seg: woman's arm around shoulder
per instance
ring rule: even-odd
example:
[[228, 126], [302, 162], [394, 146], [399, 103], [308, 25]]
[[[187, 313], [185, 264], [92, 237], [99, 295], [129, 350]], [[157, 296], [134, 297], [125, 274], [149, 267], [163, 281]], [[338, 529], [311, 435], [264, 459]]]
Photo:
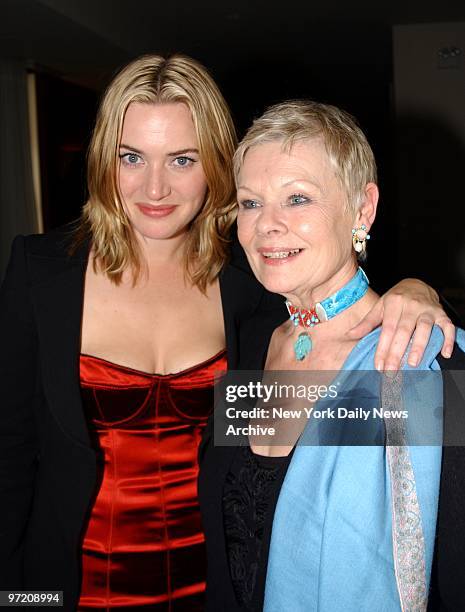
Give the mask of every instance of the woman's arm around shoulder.
[[379, 370], [399, 370], [403, 356], [407, 352], [408, 364], [414, 368], [421, 362], [434, 325], [440, 326], [444, 336], [441, 353], [444, 357], [449, 358], [453, 349], [455, 336], [455, 327], [441, 305], [436, 291], [428, 285], [417, 279], [404, 279], [397, 284], [381, 297], [375, 305], [356, 327], [352, 328], [349, 332], [349, 338], [361, 338], [381, 323], [381, 333], [375, 356], [375, 367]]

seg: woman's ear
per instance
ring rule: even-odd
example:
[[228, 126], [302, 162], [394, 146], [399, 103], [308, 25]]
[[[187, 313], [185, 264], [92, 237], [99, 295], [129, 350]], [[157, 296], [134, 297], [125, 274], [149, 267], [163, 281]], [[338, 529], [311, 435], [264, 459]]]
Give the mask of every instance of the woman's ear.
[[359, 227], [363, 224], [369, 229], [371, 228], [376, 216], [377, 207], [379, 196], [379, 191], [377, 185], [371, 182], [366, 185], [362, 202], [357, 212], [354, 224], [354, 227]]

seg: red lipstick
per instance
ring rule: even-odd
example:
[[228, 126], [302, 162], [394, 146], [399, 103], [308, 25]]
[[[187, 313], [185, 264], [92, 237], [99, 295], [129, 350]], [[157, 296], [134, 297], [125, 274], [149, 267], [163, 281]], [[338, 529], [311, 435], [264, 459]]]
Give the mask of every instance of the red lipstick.
[[136, 204], [139, 210], [146, 216], [153, 218], [158, 218], [165, 217], [169, 215], [176, 209], [176, 205], [167, 205], [153, 206], [141, 204]]

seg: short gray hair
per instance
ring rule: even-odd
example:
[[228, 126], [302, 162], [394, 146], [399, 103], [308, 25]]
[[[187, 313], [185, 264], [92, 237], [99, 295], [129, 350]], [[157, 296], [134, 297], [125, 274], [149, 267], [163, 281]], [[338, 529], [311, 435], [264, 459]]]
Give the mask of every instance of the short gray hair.
[[324, 143], [329, 159], [346, 194], [348, 209], [355, 212], [361, 204], [367, 183], [377, 181], [376, 163], [373, 152], [364, 134], [353, 117], [337, 107], [308, 100], [291, 100], [274, 105], [267, 109], [262, 116], [255, 120], [238, 146], [234, 158], [234, 171], [236, 182], [246, 154], [249, 149], [257, 145], [282, 140], [284, 149], [289, 150], [296, 141], [320, 138]]

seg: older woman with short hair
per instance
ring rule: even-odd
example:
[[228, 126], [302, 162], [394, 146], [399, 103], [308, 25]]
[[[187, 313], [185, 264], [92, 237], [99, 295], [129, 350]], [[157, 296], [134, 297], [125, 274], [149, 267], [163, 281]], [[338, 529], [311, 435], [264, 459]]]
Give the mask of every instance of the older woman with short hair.
[[[441, 467], [441, 444], [415, 450], [407, 446], [399, 453], [396, 446], [316, 446], [312, 437], [313, 420], [311, 416], [292, 439], [253, 438], [236, 449], [216, 447], [208, 438], [203, 449], [200, 488], [210, 563], [207, 587], [209, 610], [253, 610], [307, 612], [426, 610], [435, 538]], [[378, 205], [375, 158], [365, 136], [351, 116], [336, 107], [308, 101], [293, 101], [275, 105], [254, 122], [235, 152], [234, 165], [237, 184], [238, 236], [256, 278], [271, 292], [283, 295], [291, 318], [273, 330], [270, 313], [249, 321], [239, 367], [271, 371], [309, 371], [375, 370], [375, 353], [379, 329], [356, 341], [346, 333], [366, 316], [378, 298], [357, 262], [364, 257]], [[442, 387], [434, 380], [421, 414], [435, 429], [440, 422], [434, 409], [442, 405]], [[435, 370], [443, 338], [436, 327], [419, 366], [421, 370]], [[459, 330], [457, 344], [465, 346], [463, 331]], [[221, 519], [215, 522], [212, 509], [221, 510]], [[414, 521], [406, 529], [405, 516]]]

